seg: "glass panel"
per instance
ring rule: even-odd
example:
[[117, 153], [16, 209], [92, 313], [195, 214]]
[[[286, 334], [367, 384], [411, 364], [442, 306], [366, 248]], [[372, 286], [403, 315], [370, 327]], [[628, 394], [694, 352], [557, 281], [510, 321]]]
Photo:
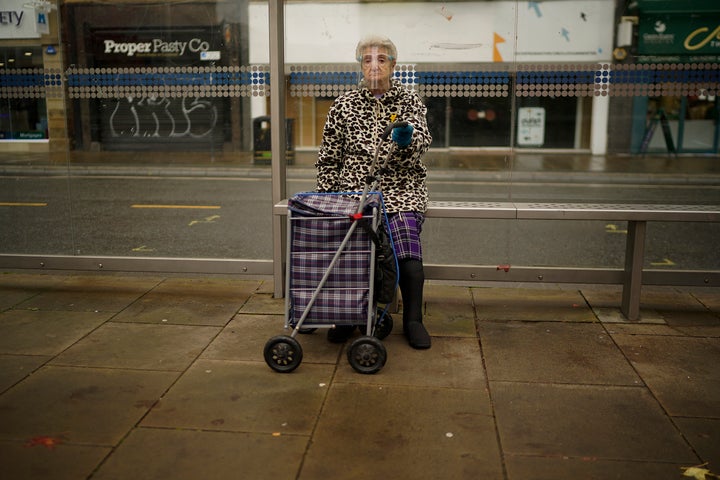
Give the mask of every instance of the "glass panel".
[[[294, 129], [297, 151], [288, 189], [313, 188], [314, 167], [329, 106], [335, 98], [358, 87], [360, 67], [354, 60], [356, 42], [371, 33], [387, 34], [399, 49], [394, 77], [421, 96], [427, 108], [428, 127], [433, 137], [431, 148], [425, 155], [431, 200], [591, 203], [718, 203], [720, 197], [715, 187], [693, 185], [666, 187], [671, 174], [683, 171], [696, 160], [674, 157], [665, 140], [664, 129], [668, 128], [676, 150], [693, 148], [717, 155], [717, 121], [706, 119], [707, 126], [695, 123], [701, 109], [713, 118], [717, 72], [717, 63], [679, 63], [663, 56], [650, 61], [638, 52], [639, 11], [619, 8], [612, 1], [548, 2], [409, 2], [401, 5], [383, 2], [328, 4], [321, 2], [286, 2], [286, 70], [288, 117], [295, 120]], [[512, 221], [499, 220], [475, 221], [427, 218], [424, 231], [426, 262], [444, 264], [515, 264], [536, 266], [623, 267], [627, 226], [624, 222]], [[658, 121], [647, 145], [642, 145], [661, 98], [683, 98], [688, 106], [676, 111], [668, 105], [665, 123]], [[696, 168], [718, 172], [718, 164], [706, 159]], [[708, 237], [714, 227], [700, 224], [698, 228]], [[630, 43], [625, 42], [626, 27], [630, 27]], [[659, 262], [647, 261], [650, 268]]]
[[253, 95], [266, 95], [266, 67], [249, 65], [247, 4], [160, 2], [148, 5], [78, 5], [67, 8], [77, 27], [70, 38], [68, 51], [73, 52], [68, 73], [75, 125], [72, 161], [74, 165], [131, 172], [140, 170], [144, 176], [115, 175], [104, 179], [76, 178], [73, 185], [93, 200], [75, 205], [79, 233], [77, 252], [88, 254], [230, 258], [269, 258], [270, 218], [258, 213], [270, 211], [269, 170], [260, 182], [244, 173], [253, 163], [252, 146], [253, 124], [248, 103]]
[[[357, 40], [369, 33], [389, 34], [399, 50], [393, 78], [418, 93], [426, 106], [432, 144], [425, 156], [431, 200], [523, 202], [719, 204], [720, 192], [708, 177], [719, 173], [717, 92], [720, 75], [720, 44], [700, 38], [696, 32], [720, 18], [720, 10], [671, 15], [647, 10], [649, 2], [619, 4], [611, 0], [553, 1], [536, 2], [496, 1], [438, 2], [285, 2], [285, 76], [287, 131], [287, 192], [315, 189], [315, 165], [329, 109], [337, 97], [358, 87], [362, 77], [355, 50]], [[16, 34], [0, 26], [0, 221], [11, 227], [0, 230], [0, 253], [201, 258], [271, 259], [271, 146], [268, 2], [247, 0], [122, 2], [70, 1], [48, 12], [49, 25], [31, 25]], [[454, 221], [428, 218], [424, 235], [428, 262], [621, 267], [627, 226], [621, 222]], [[686, 259], [681, 250], [665, 250], [664, 245], [683, 245], [670, 238], [716, 239], [715, 225], [674, 225], [648, 228], [649, 268], [662, 268], [667, 257], [677, 269], [703, 267], [702, 249]], [[9, 11], [27, 9], [24, 0], [6, 0]]]
[[[230, 258], [265, 259], [271, 258], [270, 172], [261, 137], [257, 139], [259, 155], [254, 155], [250, 100], [269, 95], [267, 63], [250, 64], [248, 1], [220, 2], [67, 2], [60, 11], [51, 10], [49, 35], [26, 42], [33, 48], [0, 46], [3, 69], [38, 68], [42, 77], [44, 66], [46, 98], [48, 66], [61, 66], [62, 96], [46, 107], [44, 98], [35, 99], [30, 87], [23, 88], [21, 98], [2, 99], [2, 132], [12, 119], [12, 132], [45, 131], [50, 117], [50, 143], [29, 153], [4, 157], [20, 171], [19, 178], [5, 182], [2, 201], [44, 206], [2, 209], [3, 218], [18, 229], [3, 229], [3, 252], [132, 257]], [[48, 177], [28, 176], [22, 165], [49, 173]], [[40, 45], [49, 45], [44, 61]], [[254, 57], [268, 57], [255, 47]], [[33, 52], [32, 57], [17, 57], [27, 50]], [[51, 226], [53, 235], [40, 234]], [[12, 68], [8, 62], [14, 54], [16, 60]], [[24, 18], [34, 18], [31, 9]], [[17, 10], [27, 8], [19, 1]], [[257, 6], [267, 11], [266, 2]]]
[[20, 47], [0, 47], [0, 70], [3, 78], [2, 85], [6, 91], [0, 102], [0, 140], [38, 140], [47, 139], [47, 112], [45, 99], [35, 94], [43, 84], [41, 47], [28, 45]]
[[694, 95], [685, 97], [684, 101], [686, 108], [683, 132], [682, 145], [682, 151], [696, 151], [705, 152], [717, 150], [717, 138], [718, 120], [717, 97], [714, 95]]

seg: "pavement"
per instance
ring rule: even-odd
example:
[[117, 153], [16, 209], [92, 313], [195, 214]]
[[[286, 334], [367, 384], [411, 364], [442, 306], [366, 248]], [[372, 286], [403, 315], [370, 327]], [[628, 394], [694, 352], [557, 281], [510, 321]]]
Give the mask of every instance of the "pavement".
[[383, 370], [371, 375], [357, 373], [349, 366], [343, 345], [328, 343], [323, 330], [298, 336], [305, 357], [293, 373], [277, 373], [266, 366], [262, 351], [269, 337], [283, 333], [284, 301], [273, 297], [270, 278], [66, 272], [0, 271], [0, 472], [3, 479], [134, 479], [499, 479], [516, 480], [599, 479], [681, 479], [689, 466], [720, 475], [720, 290], [711, 288], [643, 287], [640, 321], [628, 322], [620, 313], [621, 290], [615, 286], [496, 284], [461, 285], [427, 282], [425, 321], [434, 341], [431, 350], [410, 349], [400, 331], [400, 314], [395, 314], [395, 329], [383, 342], [389, 355]]
[[[504, 152], [482, 152], [475, 149], [438, 149], [429, 151], [424, 160], [427, 166], [430, 180], [455, 180], [511, 183], [518, 182], [695, 185], [720, 185], [720, 157], [716, 155], [677, 155], [659, 154], [637, 155], [619, 154], [599, 155], [564, 153], [529, 153], [517, 150]], [[0, 151], [0, 176], [146, 176], [233, 177], [271, 178], [271, 166], [266, 164], [254, 164], [249, 152], [226, 153], [190, 152], [173, 152], [168, 155], [159, 155], [155, 152], [99, 152], [21, 153]], [[297, 151], [294, 161], [287, 169], [288, 179], [314, 179], [316, 174], [314, 163], [318, 153], [313, 150]]]

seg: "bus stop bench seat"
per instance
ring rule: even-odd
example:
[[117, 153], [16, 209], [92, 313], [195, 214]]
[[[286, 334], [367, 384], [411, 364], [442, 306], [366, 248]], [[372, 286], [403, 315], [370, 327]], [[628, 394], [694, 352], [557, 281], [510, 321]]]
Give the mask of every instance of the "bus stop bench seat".
[[[621, 310], [628, 320], [638, 320], [640, 311], [640, 293], [643, 282], [661, 285], [703, 285], [712, 286], [720, 284], [720, 271], [691, 272], [654, 270], [643, 272], [647, 222], [720, 222], [720, 205], [685, 205], [586, 203], [527, 203], [505, 202], [430, 201], [426, 213], [427, 218], [505, 219], [528, 220], [579, 220], [626, 221], [628, 225], [625, 250], [625, 260], [623, 269], [602, 269], [598, 268], [582, 269], [562, 266], [554, 267], [447, 265], [425, 264], [426, 278], [440, 280], [528, 282], [590, 283], [622, 284]], [[273, 215], [287, 215], [287, 199], [274, 205]]]

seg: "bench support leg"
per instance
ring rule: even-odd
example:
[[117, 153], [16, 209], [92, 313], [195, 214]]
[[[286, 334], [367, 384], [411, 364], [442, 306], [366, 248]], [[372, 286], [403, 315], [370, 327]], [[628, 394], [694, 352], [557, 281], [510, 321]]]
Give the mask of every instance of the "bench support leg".
[[628, 320], [634, 321], [639, 319], [640, 302], [645, 243], [646, 225], [646, 221], [629, 221], [626, 248], [622, 299], [621, 310]]
[[284, 270], [286, 258], [285, 255], [286, 241], [286, 231], [283, 227], [288, 220], [284, 219], [279, 216], [275, 215], [272, 222], [273, 236], [273, 276], [274, 298], [283, 298], [284, 294]]

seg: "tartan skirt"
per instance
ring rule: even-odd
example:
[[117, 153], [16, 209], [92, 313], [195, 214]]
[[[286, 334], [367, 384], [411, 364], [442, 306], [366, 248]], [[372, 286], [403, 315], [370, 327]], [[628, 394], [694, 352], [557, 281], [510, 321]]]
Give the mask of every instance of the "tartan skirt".
[[423, 223], [425, 218], [423, 214], [418, 212], [401, 212], [397, 213], [387, 214], [389, 227], [391, 233], [397, 259], [399, 260], [408, 259], [422, 260], [422, 248], [420, 238]]

